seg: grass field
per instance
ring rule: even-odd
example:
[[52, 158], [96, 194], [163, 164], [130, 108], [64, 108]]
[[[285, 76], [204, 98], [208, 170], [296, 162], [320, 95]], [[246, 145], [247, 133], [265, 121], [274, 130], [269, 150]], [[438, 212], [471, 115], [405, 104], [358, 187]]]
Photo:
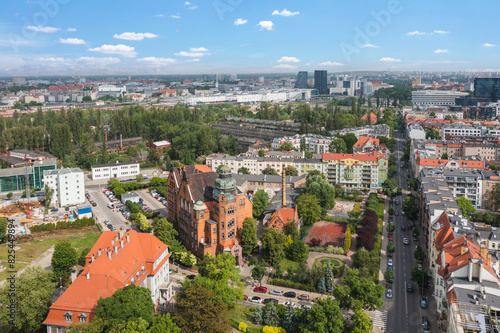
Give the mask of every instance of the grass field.
[[295, 270], [300, 264], [300, 263], [289, 260], [285, 258], [285, 260], [284, 258], [280, 264], [280, 268], [281, 266], [282, 271], [289, 270], [287, 269], [291, 268]]
[[[40, 258], [40, 256], [52, 246], [57, 244], [60, 241], [69, 241], [78, 251], [86, 247], [92, 247], [99, 237], [101, 233], [97, 231], [97, 227], [87, 227], [80, 229], [70, 229], [39, 233], [41, 235], [34, 240], [23, 243], [15, 244], [15, 253], [16, 259], [15, 270], [18, 271], [26, 266], [34, 260]], [[7, 267], [8, 257], [8, 249], [7, 244], [0, 244], [0, 260], [5, 267]], [[0, 273], [0, 282], [8, 276], [7, 269]]]
[[240, 305], [242, 304], [236, 304], [234, 308], [229, 310], [229, 316], [230, 322], [234, 323], [235, 326], [241, 322], [243, 322], [248, 325], [247, 332], [251, 331], [256, 332], [260, 332], [263, 326], [261, 325], [255, 325], [252, 321], [252, 316], [254, 307], [250, 306]]

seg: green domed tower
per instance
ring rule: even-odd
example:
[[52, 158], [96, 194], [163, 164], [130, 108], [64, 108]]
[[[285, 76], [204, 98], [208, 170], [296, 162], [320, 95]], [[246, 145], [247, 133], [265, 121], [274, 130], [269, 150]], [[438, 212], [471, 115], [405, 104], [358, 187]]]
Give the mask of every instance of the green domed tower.
[[226, 201], [235, 200], [237, 192], [236, 187], [236, 180], [232, 177], [231, 170], [228, 166], [224, 165], [221, 169], [215, 182], [214, 190], [213, 195], [214, 200], [218, 201], [221, 194], [225, 196]]

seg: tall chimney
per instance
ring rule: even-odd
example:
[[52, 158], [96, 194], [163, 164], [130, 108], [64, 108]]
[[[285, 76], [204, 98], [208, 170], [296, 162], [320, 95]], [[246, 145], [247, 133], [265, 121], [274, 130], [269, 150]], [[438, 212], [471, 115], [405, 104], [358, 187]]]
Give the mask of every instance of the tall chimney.
[[286, 199], [286, 177], [285, 168], [283, 168], [282, 173], [282, 207], [286, 207], [287, 206]]
[[120, 151], [124, 150], [123, 149], [122, 138], [122, 134], [120, 134]]
[[107, 132], [105, 129], [105, 142], [107, 142]]

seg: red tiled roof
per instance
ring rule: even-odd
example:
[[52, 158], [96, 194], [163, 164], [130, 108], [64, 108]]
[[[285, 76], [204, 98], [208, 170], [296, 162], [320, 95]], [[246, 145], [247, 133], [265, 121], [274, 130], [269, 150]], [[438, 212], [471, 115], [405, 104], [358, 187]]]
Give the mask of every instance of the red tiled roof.
[[235, 245], [239, 245], [241, 242], [239, 238], [238, 237], [234, 237], [232, 238], [223, 240], [218, 243], [224, 248], [225, 251], [227, 249], [232, 250]]
[[453, 231], [451, 227], [450, 221], [446, 212], [443, 212], [436, 222], [436, 223], [441, 225], [441, 228], [436, 232], [435, 245], [435, 246], [437, 250], [441, 250], [445, 244], [449, 242], [455, 238]]
[[[86, 257], [87, 262], [82, 272], [78, 277], [50, 308], [49, 313], [43, 325], [68, 326], [73, 322], [80, 322], [78, 316], [82, 313], [86, 313], [88, 321], [92, 320], [95, 315], [95, 308], [99, 299], [111, 296], [118, 289], [122, 288], [131, 283], [131, 279], [135, 278], [135, 284], [140, 285], [148, 275], [154, 275], [164, 264], [171, 255], [167, 254], [158, 265], [154, 266], [155, 261], [167, 250], [167, 246], [154, 236], [150, 234], [136, 232], [132, 230], [120, 238], [120, 232], [104, 231], [92, 249]], [[73, 315], [73, 321], [67, 323], [64, 316], [69, 310]], [[136, 273], [140, 271], [140, 279]], [[127, 243], [127, 234], [130, 239]], [[123, 241], [123, 247], [120, 246]]]
[[374, 145], [380, 146], [378, 145], [380, 145], [379, 140], [380, 139], [376, 139], [369, 137], [365, 136], [361, 136], [358, 141], [353, 146], [359, 148], [364, 146], [367, 142], [371, 142]]
[[353, 159], [361, 161], [377, 161], [381, 158], [383, 158], [383, 154], [349, 154], [329, 153], [323, 153], [322, 155], [322, 159], [325, 160], [338, 160]]

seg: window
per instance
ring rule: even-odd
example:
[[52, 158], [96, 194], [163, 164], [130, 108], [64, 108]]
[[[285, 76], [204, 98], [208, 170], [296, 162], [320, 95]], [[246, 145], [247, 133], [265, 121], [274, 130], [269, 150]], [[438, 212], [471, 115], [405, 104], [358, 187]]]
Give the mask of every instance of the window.
[[217, 229], [215, 228], [213, 228], [213, 233], [216, 233], [217, 231]]
[[72, 318], [73, 314], [72, 313], [68, 311], [64, 316], [65, 316], [65, 321], [68, 322], [72, 322]]
[[216, 244], [217, 242], [216, 238], [215, 240], [214, 238], [213, 243]]
[[87, 315], [85, 313], [81, 313], [78, 317], [79, 318], [79, 322], [81, 323], [85, 323], [86, 321]]
[[223, 232], [221, 235], [221, 239], [225, 239], [225, 235]]

